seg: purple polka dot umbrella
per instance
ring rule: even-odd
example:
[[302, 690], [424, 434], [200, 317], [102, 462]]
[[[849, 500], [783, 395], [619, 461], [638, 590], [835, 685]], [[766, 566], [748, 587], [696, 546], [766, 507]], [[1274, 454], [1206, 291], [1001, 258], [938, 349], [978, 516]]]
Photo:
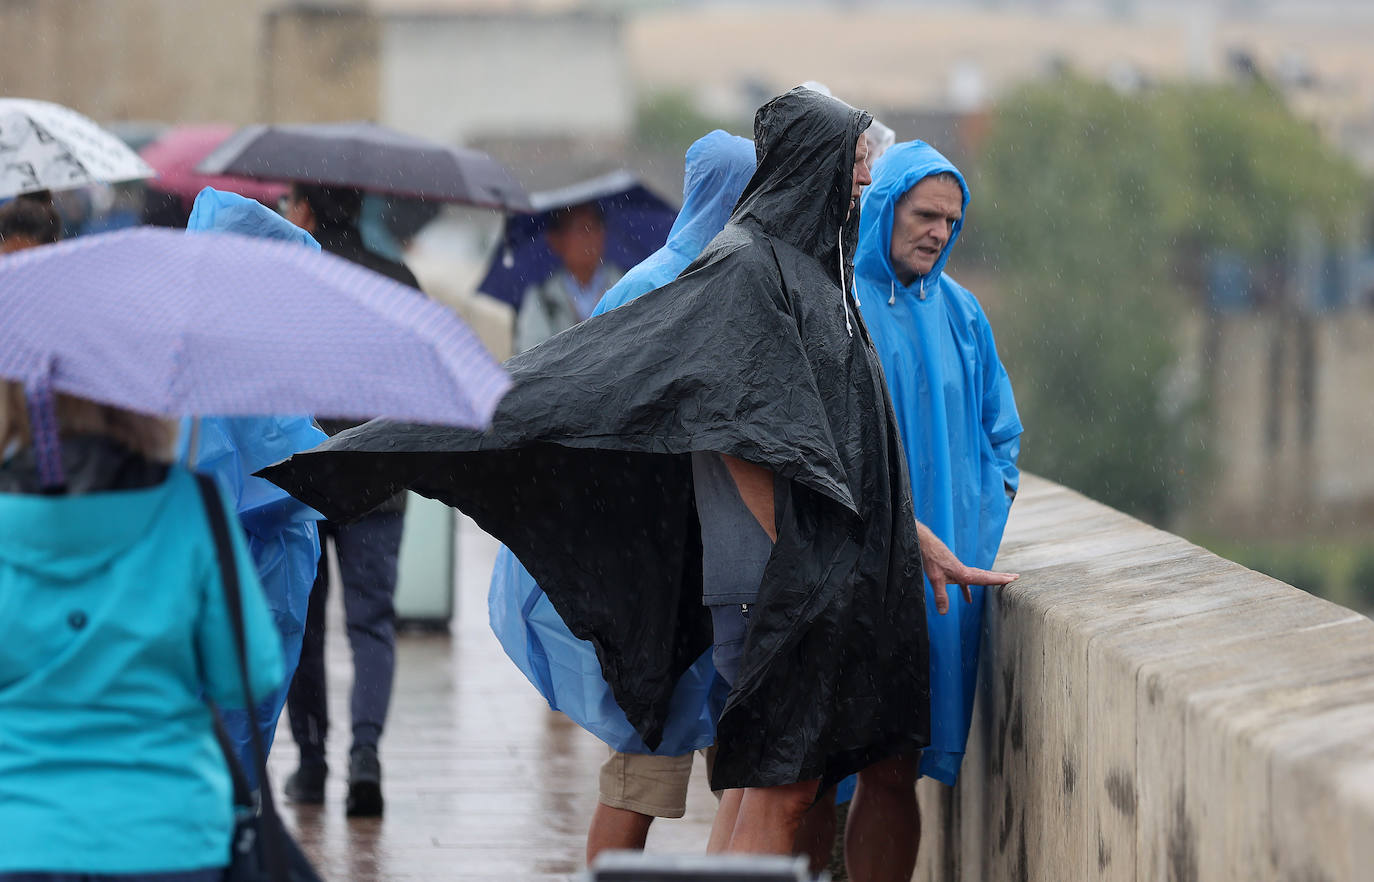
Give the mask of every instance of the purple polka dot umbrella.
[[457, 315], [411, 289], [342, 259], [284, 242], [222, 234], [187, 236], [178, 231], [142, 228], [81, 238], [0, 258], [0, 377], [25, 384], [36, 429], [48, 425], [47, 438], [35, 438], [46, 480], [57, 449], [44, 403], [57, 391], [133, 410], [161, 416], [311, 414], [346, 419], [381, 417], [417, 422], [485, 428], [511, 380]]

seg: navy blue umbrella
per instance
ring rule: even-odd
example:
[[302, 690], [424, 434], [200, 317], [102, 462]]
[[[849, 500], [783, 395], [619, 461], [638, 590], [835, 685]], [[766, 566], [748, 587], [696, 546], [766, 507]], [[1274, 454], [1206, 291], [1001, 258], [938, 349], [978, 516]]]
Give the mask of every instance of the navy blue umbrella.
[[664, 245], [678, 209], [644, 186], [631, 172], [618, 171], [555, 190], [532, 194], [530, 198], [535, 214], [508, 216], [502, 236], [478, 290], [518, 308], [527, 288], [547, 280], [560, 266], [558, 258], [549, 250], [543, 234], [553, 213], [559, 209], [589, 202], [597, 203], [606, 221], [606, 260], [627, 271]]

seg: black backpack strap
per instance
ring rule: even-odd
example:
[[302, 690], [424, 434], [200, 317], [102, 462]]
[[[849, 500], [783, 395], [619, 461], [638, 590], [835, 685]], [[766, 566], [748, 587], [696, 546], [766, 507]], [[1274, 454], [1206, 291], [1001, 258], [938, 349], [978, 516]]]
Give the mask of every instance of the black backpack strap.
[[233, 792], [233, 802], [236, 807], [243, 809], [256, 810], [256, 804], [251, 786], [239, 760], [234, 744], [226, 729], [221, 712], [217, 705], [207, 697], [206, 701], [212, 711], [212, 721], [216, 740], [224, 756], [230, 773]]
[[[289, 882], [286, 848], [279, 834], [282, 829], [277, 816], [266, 765], [266, 754], [256, 716], [256, 703], [251, 691], [247, 660], [246, 641], [239, 576], [228, 524], [218, 489], [212, 478], [197, 473], [196, 479], [215, 545], [222, 586], [237, 652], [240, 682], [250, 727], [255, 766], [258, 773], [260, 809], [264, 822], [260, 827], [268, 877], [276, 882]], [[221, 739], [232, 774], [238, 763], [226, 735]], [[238, 778], [244, 779], [240, 768]], [[246, 779], [241, 783], [247, 789]]]

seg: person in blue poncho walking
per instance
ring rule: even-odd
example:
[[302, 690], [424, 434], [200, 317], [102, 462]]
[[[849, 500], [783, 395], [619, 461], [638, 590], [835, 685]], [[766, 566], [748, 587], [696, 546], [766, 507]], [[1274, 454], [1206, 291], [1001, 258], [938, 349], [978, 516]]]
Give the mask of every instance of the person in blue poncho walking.
[[[990, 325], [976, 298], [943, 271], [960, 233], [970, 199], [969, 188], [958, 169], [930, 145], [916, 140], [891, 147], [873, 168], [873, 182], [862, 197], [859, 247], [855, 259], [857, 296], [885, 373], [908, 461], [916, 516], [963, 561], [979, 568], [992, 568], [1019, 480], [1017, 461], [1022, 429], [1007, 372], [999, 360]], [[932, 695], [932, 741], [905, 779], [892, 781], [888, 793], [855, 793], [855, 805], [866, 799], [882, 800], [893, 853], [873, 841], [863, 850], [869, 858], [893, 866], [910, 864], [900, 878], [909, 878], [919, 837], [919, 817], [913, 788], [918, 773], [953, 786], [964, 752], [972, 712], [984, 596], [982, 587], [970, 586], [949, 595], [947, 611], [938, 609], [937, 595], [927, 583]]]
[[[674, 696], [674, 718], [657, 753], [650, 754], [612, 697], [591, 643], [574, 638], [515, 556], [503, 546], [494, 571], [489, 598], [492, 626], [507, 652], [551, 703], [611, 746], [611, 755], [601, 770], [599, 803], [588, 834], [588, 863], [602, 850], [642, 848], [654, 817], [682, 817], [695, 748], [708, 747], [714, 739], [714, 721], [729, 688], [717, 679], [708, 651], [682, 679]], [[632, 269], [602, 297], [591, 315], [602, 315], [674, 280], [722, 229], [756, 166], [753, 142], [717, 129], [695, 142], [686, 153], [683, 205], [663, 247]]]
[[[318, 514], [270, 482], [253, 476], [253, 472], [321, 443], [328, 438], [306, 415], [262, 416], [184, 420], [178, 460], [192, 464], [196, 471], [214, 477], [226, 499], [233, 504], [243, 527], [272, 618], [280, 636], [286, 675], [280, 686], [261, 699], [256, 714], [264, 744], [269, 750], [301, 650], [309, 598], [319, 558]], [[189, 233], [225, 233], [290, 241], [319, 252], [320, 246], [310, 235], [256, 201], [207, 187], [197, 196], [187, 227]], [[251, 732], [246, 712], [227, 709], [223, 715], [227, 731], [250, 780], [256, 774], [251, 752]]]

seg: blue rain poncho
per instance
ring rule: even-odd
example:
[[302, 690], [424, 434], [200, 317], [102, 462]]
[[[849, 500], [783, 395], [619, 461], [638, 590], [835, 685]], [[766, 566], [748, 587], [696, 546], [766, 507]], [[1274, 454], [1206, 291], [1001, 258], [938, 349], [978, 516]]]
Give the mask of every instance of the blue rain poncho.
[[717, 129], [697, 140], [686, 152], [683, 204], [664, 245], [632, 269], [602, 297], [591, 315], [596, 316], [625, 304], [677, 278], [724, 227], [739, 197], [755, 169], [754, 144], [749, 140]]
[[[178, 460], [193, 463], [196, 471], [214, 477], [226, 499], [232, 501], [246, 534], [266, 600], [281, 638], [285, 677], [280, 687], [271, 695], [259, 697], [256, 713], [265, 746], [269, 749], [299, 656], [310, 593], [315, 577], [320, 551], [316, 513], [267, 480], [252, 476], [256, 471], [328, 440], [308, 416], [270, 416], [266, 417], [202, 417], [194, 433], [189, 419], [183, 422]], [[187, 226], [188, 232], [215, 232], [292, 241], [318, 251], [321, 247], [310, 235], [254, 200], [206, 187], [197, 197]], [[247, 714], [241, 711], [225, 711], [224, 722], [249, 778], [255, 776]], [[189, 458], [191, 435], [196, 437], [195, 457]]]
[[[618, 751], [651, 753], [614, 700], [592, 643], [574, 637], [533, 578], [504, 545], [498, 555], [489, 592], [490, 624], [506, 652], [550, 704]], [[612, 310], [674, 280], [723, 228], [755, 168], [755, 148], [749, 140], [717, 130], [696, 141], [686, 153], [683, 205], [664, 246], [629, 271], [597, 304], [593, 316]], [[715, 738], [715, 723], [730, 688], [716, 676], [709, 649], [680, 679], [672, 697], [667, 725], [656, 755], [678, 755], [711, 745]]]
[[[990, 325], [976, 298], [943, 271], [963, 224], [958, 222], [932, 270], [906, 287], [898, 280], [890, 258], [894, 210], [901, 197], [928, 176], [949, 171], [959, 179], [966, 212], [970, 193], [958, 169], [931, 146], [919, 141], [897, 144], [885, 153], [872, 170], [873, 182], [862, 196], [859, 244], [855, 260], [857, 297], [883, 366], [907, 456], [917, 519], [929, 527], [968, 566], [992, 568], [1019, 479], [1017, 464], [1021, 426], [1008, 376], [998, 357]], [[983, 607], [983, 587], [972, 586], [973, 603], [966, 605], [958, 588], [951, 585], [949, 613], [937, 615], [932, 590], [926, 581], [931, 668], [932, 742], [922, 756], [921, 773], [947, 784], [955, 784], [966, 743], [972, 710]]]

